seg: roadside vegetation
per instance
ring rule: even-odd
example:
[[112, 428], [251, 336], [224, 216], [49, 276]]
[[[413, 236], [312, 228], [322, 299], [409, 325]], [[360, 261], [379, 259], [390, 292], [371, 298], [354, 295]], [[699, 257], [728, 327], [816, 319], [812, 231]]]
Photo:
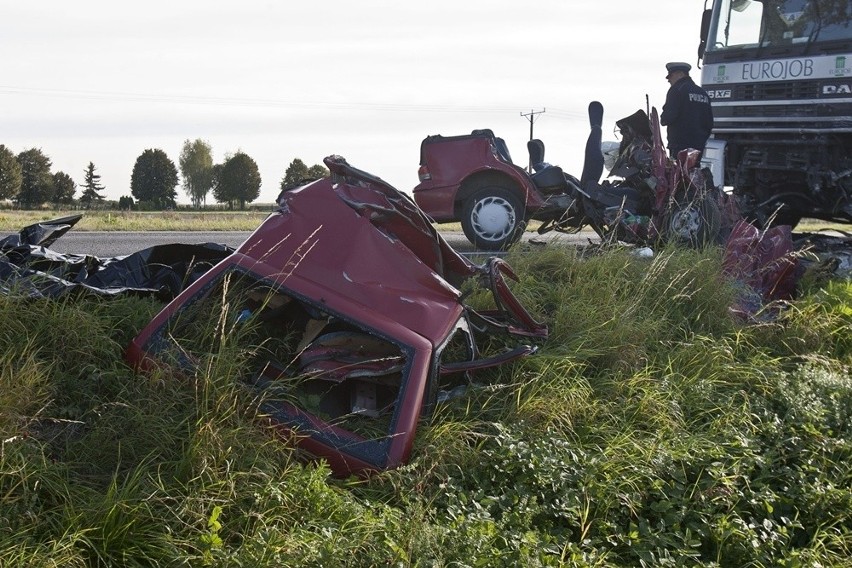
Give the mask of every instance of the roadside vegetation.
[[511, 254], [507, 259], [521, 278], [514, 290], [527, 307], [547, 320], [551, 334], [536, 356], [477, 376], [466, 394], [442, 404], [420, 429], [410, 465], [363, 480], [331, 478], [325, 465], [304, 461], [297, 450], [256, 417], [259, 402], [233, 380], [253, 350], [239, 333], [210, 339], [210, 353], [195, 375], [135, 374], [122, 361], [122, 349], [162, 306], [148, 299], [33, 301], [12, 296], [0, 296], [0, 555], [4, 567], [61, 566], [705, 566], [710, 567], [847, 566], [852, 549], [852, 283], [811, 279], [797, 300], [748, 325], [730, 316], [736, 288], [720, 278], [721, 251], [664, 250], [651, 259], [639, 259], [619, 249], [583, 259], [581, 250], [549, 248], [531, 255]]
[[[186, 206], [166, 211], [135, 211], [112, 209], [98, 209], [84, 210], [67, 208], [26, 210], [0, 208], [0, 233], [13, 233], [28, 225], [60, 217], [83, 213], [83, 218], [74, 226], [74, 231], [253, 231], [275, 208], [275, 203], [258, 203], [240, 211], [231, 211], [213, 207], [202, 207], [198, 209]], [[813, 232], [825, 229], [852, 232], [852, 226], [809, 219], [805, 219], [796, 228], [796, 232]], [[435, 224], [437, 230], [461, 232], [461, 223]], [[533, 232], [538, 226], [537, 222], [532, 222], [528, 230]]]

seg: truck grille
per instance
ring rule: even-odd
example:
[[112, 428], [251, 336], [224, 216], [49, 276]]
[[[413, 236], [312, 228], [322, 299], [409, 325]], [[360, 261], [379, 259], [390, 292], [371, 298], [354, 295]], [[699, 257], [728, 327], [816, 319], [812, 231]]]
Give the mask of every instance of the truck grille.
[[[753, 117], [755, 116], [768, 118], [794, 116], [803, 118], [819, 116], [817, 105], [800, 105], [775, 105], [743, 106], [733, 107], [729, 116], [738, 117]], [[716, 114], [722, 115], [721, 112]]]
[[732, 91], [732, 99], [744, 101], [779, 100], [816, 99], [820, 94], [818, 82], [801, 82], [791, 81], [789, 82], [779, 82], [735, 85]]

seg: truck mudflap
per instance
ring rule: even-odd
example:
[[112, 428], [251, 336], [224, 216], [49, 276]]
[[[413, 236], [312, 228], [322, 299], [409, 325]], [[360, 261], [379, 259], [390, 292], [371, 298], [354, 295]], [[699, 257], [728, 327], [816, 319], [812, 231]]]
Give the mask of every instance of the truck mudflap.
[[[516, 277], [507, 264], [495, 257], [477, 266], [449, 246], [411, 199], [380, 179], [350, 166], [342, 157], [332, 156], [325, 159], [331, 177], [280, 193], [277, 209], [238, 249], [167, 305], [132, 342], [126, 352], [127, 361], [143, 369], [163, 366], [188, 374], [203, 374], [205, 358], [226, 335], [243, 341], [247, 362], [238, 379], [257, 395], [262, 418], [271, 421], [281, 433], [318, 458], [327, 460], [335, 474], [343, 476], [396, 467], [408, 461], [419, 420], [434, 407], [439, 393], [468, 383], [473, 372], [535, 354], [536, 348], [525, 341], [545, 339], [549, 331], [522, 306], [505, 281]], [[459, 286], [472, 278], [492, 294], [494, 309], [476, 311], [465, 303]], [[502, 349], [479, 352], [484, 338], [503, 344]]]

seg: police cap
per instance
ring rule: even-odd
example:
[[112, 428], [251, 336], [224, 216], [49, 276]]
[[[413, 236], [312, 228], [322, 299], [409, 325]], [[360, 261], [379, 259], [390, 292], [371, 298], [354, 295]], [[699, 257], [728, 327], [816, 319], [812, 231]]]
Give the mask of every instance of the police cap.
[[672, 73], [680, 71], [688, 74], [691, 69], [691, 65], [685, 62], [670, 62], [666, 64], [667, 73], [666, 78], [668, 78]]

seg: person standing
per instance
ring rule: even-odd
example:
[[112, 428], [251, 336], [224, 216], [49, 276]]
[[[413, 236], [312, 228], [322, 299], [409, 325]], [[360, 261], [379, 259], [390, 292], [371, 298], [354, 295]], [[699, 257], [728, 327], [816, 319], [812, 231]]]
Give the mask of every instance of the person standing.
[[693, 148], [703, 153], [706, 142], [710, 135], [713, 125], [713, 115], [709, 96], [701, 87], [695, 84], [689, 75], [691, 65], [684, 62], [671, 62], [666, 64], [667, 74], [666, 78], [670, 85], [660, 119], [662, 125], [667, 127], [668, 148], [672, 158], [676, 158], [679, 151], [688, 148]]

